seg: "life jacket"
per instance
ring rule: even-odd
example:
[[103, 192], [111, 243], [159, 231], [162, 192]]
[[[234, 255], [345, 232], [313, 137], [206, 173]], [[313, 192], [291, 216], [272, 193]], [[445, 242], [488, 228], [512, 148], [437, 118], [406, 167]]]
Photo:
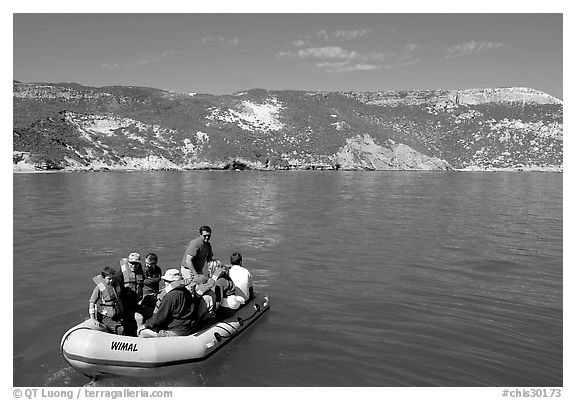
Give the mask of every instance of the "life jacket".
[[140, 299], [143, 295], [144, 277], [143, 270], [141, 266], [137, 267], [135, 272], [131, 272], [129, 264], [126, 258], [121, 259], [121, 270], [123, 275], [124, 281], [124, 286], [134, 291]]
[[180, 279], [180, 280], [172, 282], [164, 286], [164, 287], [157, 295], [155, 308], [153, 312], [155, 314], [157, 313], [161, 303], [163, 299], [170, 291], [174, 289], [188, 286], [191, 282], [193, 280], [189, 279]]
[[109, 285], [100, 274], [92, 278], [94, 282], [97, 286], [100, 291], [101, 297], [101, 305], [104, 309], [104, 313], [111, 318], [122, 313], [123, 311], [123, 306], [121, 301], [119, 297], [121, 292], [121, 286], [116, 282], [114, 282], [113, 285]]

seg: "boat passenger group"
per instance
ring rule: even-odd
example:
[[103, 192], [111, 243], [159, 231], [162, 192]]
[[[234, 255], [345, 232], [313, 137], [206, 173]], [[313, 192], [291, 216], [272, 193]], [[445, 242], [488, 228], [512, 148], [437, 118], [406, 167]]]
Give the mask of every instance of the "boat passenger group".
[[163, 275], [158, 263], [158, 256], [153, 253], [146, 254], [144, 266], [139, 254], [134, 252], [121, 260], [121, 271], [117, 271], [110, 267], [106, 267], [93, 280], [96, 285], [89, 301], [89, 316], [96, 324], [106, 328], [109, 332], [127, 336], [152, 337], [180, 336], [189, 335], [210, 326], [218, 320], [232, 316], [237, 309], [254, 297], [252, 277], [249, 271], [242, 266], [242, 257], [240, 253], [234, 252], [230, 258], [231, 266], [225, 266], [221, 261], [214, 259], [210, 241], [212, 229], [208, 226], [201, 226], [199, 230], [200, 236], [189, 242], [183, 257], [180, 269], [167, 269]]

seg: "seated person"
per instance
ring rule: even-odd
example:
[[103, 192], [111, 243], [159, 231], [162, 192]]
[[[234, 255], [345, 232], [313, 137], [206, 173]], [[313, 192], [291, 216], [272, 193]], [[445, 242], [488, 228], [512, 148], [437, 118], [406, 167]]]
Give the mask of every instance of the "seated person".
[[193, 331], [198, 331], [213, 324], [216, 319], [217, 308], [218, 304], [216, 300], [216, 295], [213, 289], [215, 285], [215, 280], [204, 275], [196, 275], [193, 280], [192, 285], [193, 294], [197, 298], [195, 315], [196, 319], [196, 324]]
[[215, 281], [215, 286], [214, 290], [216, 294], [216, 299], [219, 304], [217, 311], [218, 318], [223, 319], [227, 318], [233, 315], [238, 308], [245, 302], [242, 296], [237, 296], [235, 293], [235, 286], [228, 273], [228, 269], [220, 263], [222, 262], [216, 261], [221, 264], [215, 268], [212, 277]]
[[[89, 312], [90, 318], [96, 323], [101, 323], [109, 332], [121, 335], [125, 332], [121, 322], [124, 312], [124, 306], [120, 295], [122, 290], [120, 280], [117, 276], [116, 271], [109, 267], [105, 267], [100, 274], [94, 277], [93, 280], [96, 285], [91, 295], [89, 302]], [[99, 310], [98, 305], [102, 308]]]
[[183, 336], [191, 334], [194, 321], [194, 302], [192, 294], [185, 286], [180, 270], [176, 269], [168, 269], [162, 278], [165, 283], [165, 286], [158, 295], [156, 307], [151, 318], [143, 325], [140, 320], [137, 332], [139, 337], [152, 337]]
[[158, 257], [155, 253], [148, 253], [145, 258], [145, 265], [143, 268], [144, 277], [143, 286], [143, 297], [139, 304], [140, 306], [138, 310], [146, 320], [151, 317], [155, 307], [157, 294], [159, 293], [162, 273], [161, 268], [157, 265]]
[[243, 297], [246, 302], [254, 297], [253, 286], [253, 282], [251, 273], [247, 269], [242, 266], [242, 254], [236, 252], [231, 255], [230, 260], [231, 266], [228, 273], [234, 284], [235, 288], [235, 294]]

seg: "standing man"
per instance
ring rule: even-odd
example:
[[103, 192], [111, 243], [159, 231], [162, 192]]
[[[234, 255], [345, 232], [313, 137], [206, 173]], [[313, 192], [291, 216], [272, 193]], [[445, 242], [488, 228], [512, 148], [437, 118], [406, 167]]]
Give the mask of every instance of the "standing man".
[[142, 266], [140, 262], [140, 253], [133, 252], [126, 258], [122, 258], [120, 262], [121, 267], [123, 288], [125, 304], [128, 312], [132, 312], [136, 311], [138, 302], [143, 298], [144, 278], [144, 274]]
[[181, 269], [184, 279], [203, 273], [203, 270], [205, 263], [213, 259], [213, 254], [212, 247], [210, 243], [211, 233], [211, 228], [208, 226], [201, 226], [199, 229], [200, 236], [190, 241], [185, 251], [181, 264]]
[[140, 260], [140, 253], [132, 252], [128, 257], [120, 259], [121, 270], [122, 292], [122, 299], [124, 303], [125, 311], [125, 315], [123, 320], [124, 330], [124, 334], [128, 336], [135, 336], [136, 332], [136, 326], [135, 314], [140, 308], [139, 303], [143, 297], [144, 275], [143, 269]]

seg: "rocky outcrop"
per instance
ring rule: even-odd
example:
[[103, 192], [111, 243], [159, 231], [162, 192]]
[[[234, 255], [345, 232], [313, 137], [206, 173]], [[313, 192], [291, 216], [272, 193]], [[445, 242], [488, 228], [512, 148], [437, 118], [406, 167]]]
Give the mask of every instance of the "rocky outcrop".
[[180, 169], [339, 169], [362, 170], [563, 170], [563, 101], [533, 89], [523, 88], [386, 92], [319, 92], [251, 90], [230, 95], [182, 94], [157, 89], [136, 87], [115, 87], [95, 88], [72, 84], [27, 84], [15, 81], [13, 102], [13, 171], [52, 170]]
[[451, 92], [448, 94], [449, 100], [461, 105], [474, 105], [490, 103], [511, 102], [527, 102], [541, 104], [562, 104], [562, 101], [540, 91], [529, 88], [498, 88], [496, 89], [470, 89]]
[[447, 162], [435, 157], [429, 157], [419, 152], [404, 144], [398, 144], [391, 140], [387, 140], [383, 146], [375, 143], [373, 138], [368, 135], [354, 137], [347, 140], [347, 144], [336, 153], [335, 160], [341, 169], [380, 170], [448, 170], [454, 169]]
[[396, 105], [436, 105], [440, 104], [444, 106], [473, 105], [491, 103], [524, 102], [540, 104], [562, 104], [562, 101], [543, 92], [534, 89], [521, 87], [510, 88], [478, 89], [478, 88], [462, 90], [428, 90], [394, 91], [354, 92], [340, 92], [343, 94], [356, 99], [367, 104], [395, 106]]

